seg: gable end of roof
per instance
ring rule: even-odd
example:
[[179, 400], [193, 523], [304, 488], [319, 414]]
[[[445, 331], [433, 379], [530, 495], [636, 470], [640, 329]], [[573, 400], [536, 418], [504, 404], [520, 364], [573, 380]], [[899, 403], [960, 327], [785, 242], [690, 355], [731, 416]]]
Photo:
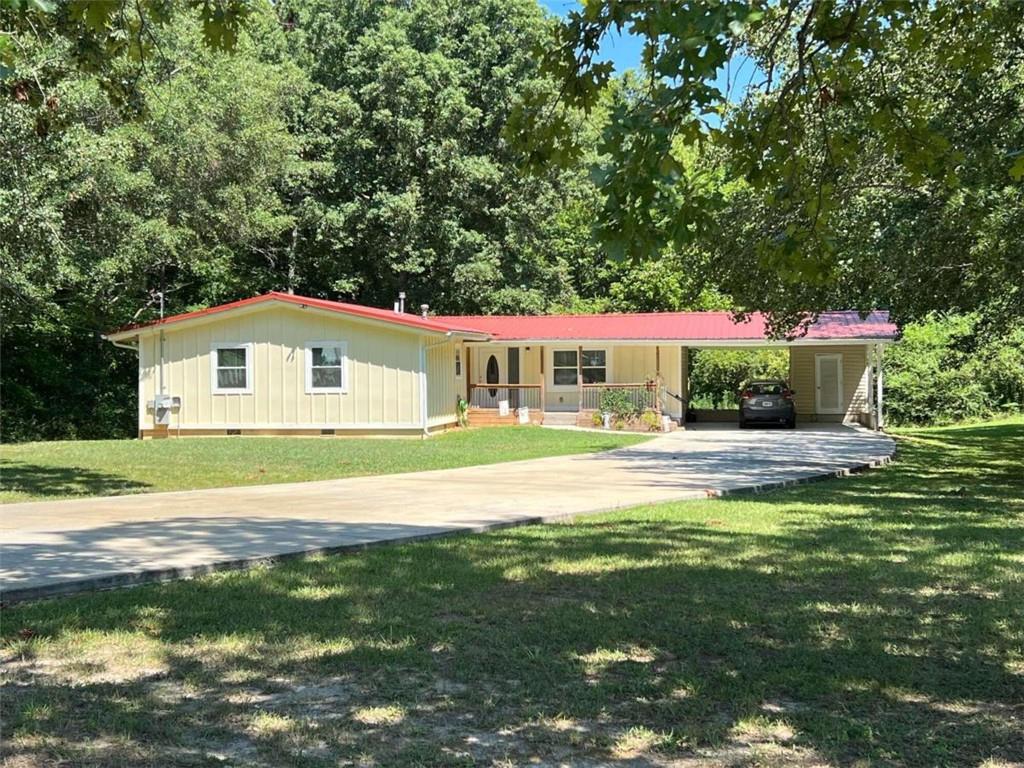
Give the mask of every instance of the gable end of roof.
[[435, 334], [455, 333], [476, 336], [487, 335], [460, 323], [442, 322], [435, 318], [424, 318], [406, 313], [397, 313], [391, 310], [314, 298], [279, 292], [270, 292], [260, 295], [190, 312], [178, 314], [159, 320], [129, 325], [106, 334], [105, 338], [115, 341], [159, 328], [218, 315], [263, 304], [281, 304], [332, 312], [350, 317], [393, 325], [412, 330]]

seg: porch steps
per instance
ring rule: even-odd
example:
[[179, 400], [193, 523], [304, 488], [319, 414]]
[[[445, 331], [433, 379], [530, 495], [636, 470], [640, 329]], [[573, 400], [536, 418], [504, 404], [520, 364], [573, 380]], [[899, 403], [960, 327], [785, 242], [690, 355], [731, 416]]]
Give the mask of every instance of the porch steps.
[[495, 409], [470, 408], [468, 414], [469, 426], [474, 427], [509, 426], [517, 424], [517, 418], [513, 413], [503, 416]]
[[[469, 426], [474, 427], [511, 426], [519, 424], [519, 417], [514, 411], [505, 416], [500, 415], [497, 409], [492, 409], [471, 407], [468, 412]], [[543, 424], [543, 414], [537, 411], [530, 410], [530, 424]]]

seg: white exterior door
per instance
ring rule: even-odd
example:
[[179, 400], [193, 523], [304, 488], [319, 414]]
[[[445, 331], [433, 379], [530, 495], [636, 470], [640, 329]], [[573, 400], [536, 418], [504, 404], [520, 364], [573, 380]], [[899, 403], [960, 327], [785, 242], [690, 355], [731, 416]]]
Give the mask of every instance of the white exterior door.
[[840, 414], [844, 412], [843, 401], [842, 354], [816, 354], [815, 359], [815, 373], [816, 391], [815, 395], [816, 413], [821, 414]]

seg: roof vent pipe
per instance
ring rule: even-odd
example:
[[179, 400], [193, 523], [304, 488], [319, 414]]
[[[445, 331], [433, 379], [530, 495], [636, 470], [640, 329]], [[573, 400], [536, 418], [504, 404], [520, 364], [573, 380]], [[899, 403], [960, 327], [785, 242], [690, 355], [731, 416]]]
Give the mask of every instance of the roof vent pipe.
[[406, 294], [403, 290], [398, 295], [398, 313], [405, 313], [405, 304]]
[[422, 319], [427, 319], [429, 311], [429, 305], [425, 303], [420, 305], [420, 311]]

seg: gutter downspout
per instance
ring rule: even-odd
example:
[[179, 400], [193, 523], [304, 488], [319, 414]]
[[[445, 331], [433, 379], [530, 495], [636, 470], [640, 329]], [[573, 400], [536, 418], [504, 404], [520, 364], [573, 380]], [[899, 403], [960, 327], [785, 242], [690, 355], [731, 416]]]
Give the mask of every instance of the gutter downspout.
[[427, 365], [427, 351], [450, 342], [452, 331], [448, 331], [442, 340], [428, 345], [420, 341], [420, 399], [421, 421], [422, 437], [429, 437], [428, 422]]
[[105, 335], [101, 334], [100, 337], [109, 342], [116, 347], [131, 350], [138, 353], [139, 349], [138, 342], [132, 344], [116, 341], [111, 339]]

